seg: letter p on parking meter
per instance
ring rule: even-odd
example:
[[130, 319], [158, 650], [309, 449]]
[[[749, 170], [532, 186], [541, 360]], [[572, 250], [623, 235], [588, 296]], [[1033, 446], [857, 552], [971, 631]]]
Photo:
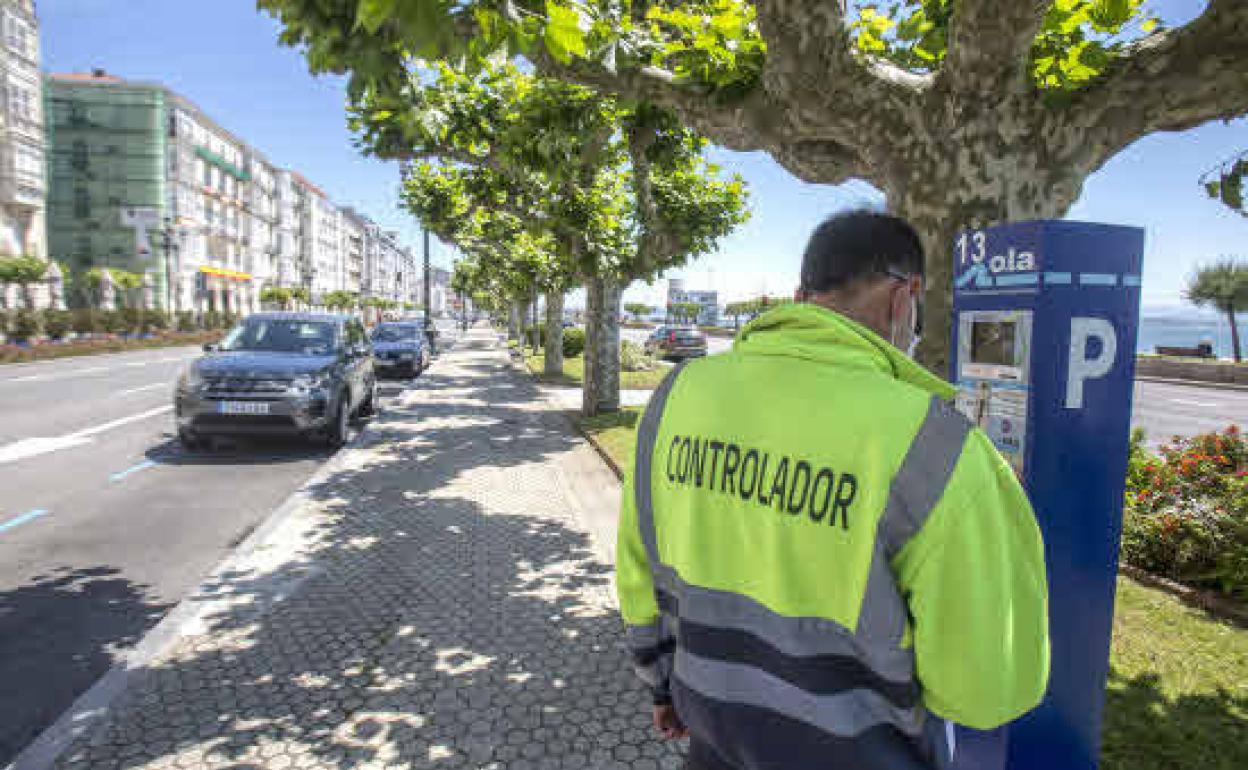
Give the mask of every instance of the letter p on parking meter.
[[1131, 415], [1144, 231], [1137, 228], [1058, 221], [1034, 221], [963, 232], [954, 242], [955, 269], [952, 379], [958, 387], [957, 407], [983, 430], [1024, 481], [1045, 540], [1050, 600], [1051, 673], [1048, 694], [1037, 710], [992, 734], [959, 731], [954, 767], [983, 770], [1093, 770], [1098, 766], [1101, 715], [1108, 668]]
[[[1112, 370], [1117, 349], [1117, 337], [1112, 323], [1102, 318], [1074, 317], [1071, 322], [1066, 395], [1066, 409], [1082, 409], [1084, 404], [1084, 383], [1091, 378], [1102, 378]], [[1088, 356], [1087, 351], [1090, 343], [1099, 344], [1099, 352], [1093, 357]]]

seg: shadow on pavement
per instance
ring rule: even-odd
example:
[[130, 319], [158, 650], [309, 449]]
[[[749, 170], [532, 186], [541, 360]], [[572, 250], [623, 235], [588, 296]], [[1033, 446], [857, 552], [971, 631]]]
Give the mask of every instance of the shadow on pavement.
[[1174, 698], [1161, 691], [1159, 676], [1147, 673], [1129, 679], [1111, 668], [1106, 696], [1102, 765], [1105, 770], [1135, 770], [1197, 768], [1204, 770], [1237, 770], [1248, 766], [1248, 694], [1236, 694], [1220, 688], [1216, 694], [1185, 694]]
[[[61, 568], [36, 576], [26, 585], [0, 594], [0, 715], [0, 767], [10, 760], [45, 727], [60, 715], [49, 711], [68, 705], [114, 664], [114, 651], [130, 648], [170, 607], [147, 600], [147, 587], [119, 577], [119, 570], [103, 566], [86, 569]], [[42, 693], [37, 699], [31, 697], [34, 692]]]
[[209, 465], [218, 466], [271, 464], [328, 459], [334, 452], [311, 441], [297, 438], [257, 437], [223, 437], [215, 440], [212, 449], [191, 451], [183, 448], [171, 434], [167, 441], [150, 447], [144, 454], [147, 459], [162, 465], [181, 466], [198, 466]]
[[206, 618], [206, 630], [139, 675], [110, 720], [63, 756], [61, 767], [140, 767], [161, 759], [185, 767], [392, 767], [437, 768], [482, 767], [652, 768], [681, 766], [675, 750], [651, 739], [648, 702], [628, 670], [619, 621], [610, 604], [610, 568], [599, 561], [544, 462], [577, 444], [563, 416], [536, 408], [540, 395], [532, 382], [492, 362], [467, 361], [445, 374], [430, 372], [430, 398], [388, 408], [374, 424], [359, 467], [345, 467], [310, 491], [319, 512], [314, 537], [301, 555], [264, 570], [226, 575], [211, 591], [229, 603]]

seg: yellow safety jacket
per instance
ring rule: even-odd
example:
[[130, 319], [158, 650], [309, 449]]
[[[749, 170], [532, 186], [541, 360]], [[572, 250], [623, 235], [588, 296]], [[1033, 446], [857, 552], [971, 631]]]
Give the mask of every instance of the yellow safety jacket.
[[860, 324], [814, 305], [796, 303], [765, 314], [745, 328], [731, 351], [679, 368], [655, 393], [639, 425], [635, 463], [625, 484], [617, 547], [617, 590], [635, 666], [660, 702], [670, 697], [694, 737], [715, 748], [726, 763], [746, 770], [824, 768], [899, 770], [945, 766], [949, 747], [931, 715], [982, 730], [1000, 725], [1030, 711], [1044, 695], [1049, 667], [1046, 576], [1041, 535], [1024, 490], [988, 438], [951, 406], [954, 390]]

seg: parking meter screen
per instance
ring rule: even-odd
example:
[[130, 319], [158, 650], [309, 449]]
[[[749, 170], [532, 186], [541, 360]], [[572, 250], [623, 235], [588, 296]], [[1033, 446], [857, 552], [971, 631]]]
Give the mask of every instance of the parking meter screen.
[[1019, 474], [1023, 470], [1027, 424], [1027, 400], [1030, 387], [1028, 366], [1032, 320], [1031, 311], [965, 311], [958, 315], [958, 395], [955, 404], [971, 421], [984, 430], [1007, 461]]
[[972, 324], [971, 345], [971, 363], [1007, 366], [1015, 366], [1017, 359], [1016, 340], [1017, 328], [1014, 322], [979, 321]]

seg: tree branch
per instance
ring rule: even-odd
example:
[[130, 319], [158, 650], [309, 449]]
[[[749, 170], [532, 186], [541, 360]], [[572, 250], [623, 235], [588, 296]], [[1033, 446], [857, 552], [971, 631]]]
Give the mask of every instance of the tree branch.
[[839, 169], [848, 165], [864, 171], [862, 158], [890, 140], [886, 137], [896, 126], [905, 125], [933, 84], [932, 76], [912, 74], [885, 60], [862, 55], [854, 50], [842, 0], [756, 0], [759, 27], [768, 47], [762, 87], [783, 113], [772, 112], [770, 120], [782, 128], [772, 133], [767, 148], [787, 167], [802, 178], [824, 182], [842, 178], [839, 170], [826, 176], [812, 171], [819, 167]]
[[614, 72], [582, 60], [562, 64], [544, 51], [538, 51], [530, 57], [540, 74], [570, 81], [609, 95], [633, 102], [646, 102], [675, 111], [684, 123], [721, 146], [742, 151], [763, 149], [766, 138], [776, 131], [775, 118], [783, 112], [781, 105], [759, 88], [739, 102], [720, 102], [706, 88], [678, 81], [672, 74], [660, 68], [651, 66]]
[[809, 183], [838, 184], [854, 178], [871, 179], [872, 175], [866, 163], [857, 151], [833, 141], [823, 140], [805, 140], [781, 143], [769, 148], [773, 159], [801, 180]]
[[939, 77], [939, 82], [958, 94], [1001, 94], [1007, 91], [1031, 87], [1028, 68], [1030, 49], [1054, 0], [961, 0], [951, 20], [948, 41], [948, 52]]
[[1113, 64], [1095, 84], [1077, 94], [1063, 112], [1071, 123], [1083, 123], [1090, 128], [1085, 146], [1092, 169], [1133, 141], [1153, 131], [1182, 131], [1215, 119], [1228, 120], [1248, 113], [1248, 3], [1243, 0], [1212, 0], [1202, 15], [1184, 27], [1151, 36], [1135, 44], [1127, 56]]
[[767, 56], [763, 81], [775, 85], [812, 70], [812, 63], [817, 62], [830, 74], [845, 71], [857, 65], [853, 58], [842, 0], [756, 0], [757, 21], [763, 37], [767, 43]]

